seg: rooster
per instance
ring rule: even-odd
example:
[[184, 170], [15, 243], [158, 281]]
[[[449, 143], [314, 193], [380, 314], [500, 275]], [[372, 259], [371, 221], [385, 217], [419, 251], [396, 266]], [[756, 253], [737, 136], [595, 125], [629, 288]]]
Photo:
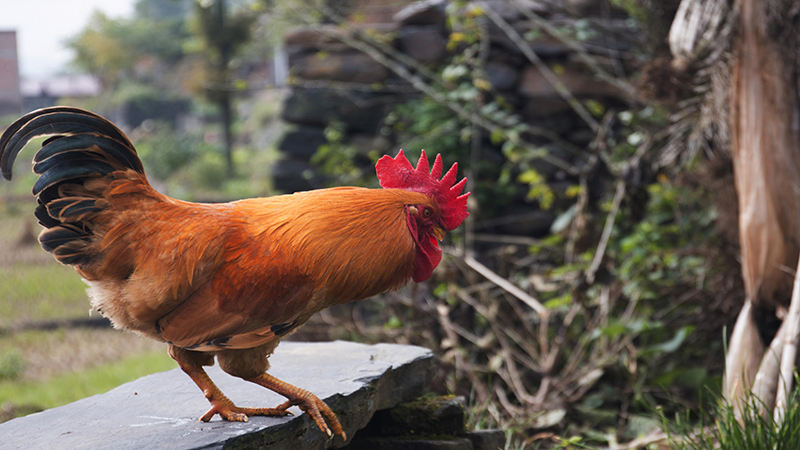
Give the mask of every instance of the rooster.
[[[32, 190], [39, 204], [34, 214], [44, 228], [39, 237], [41, 246], [63, 264], [72, 265], [87, 284], [92, 305], [112, 321], [113, 325], [168, 344], [169, 354], [204, 393], [212, 408], [199, 420], [208, 421], [217, 413], [225, 420], [247, 422], [250, 415], [285, 416], [294, 404], [307, 413], [323, 432], [346, 439], [344, 430], [332, 410], [314, 394], [270, 376], [268, 359], [282, 339], [325, 307], [358, 300], [400, 288], [411, 280], [418, 282], [428, 279], [442, 258], [437, 242], [467, 218], [467, 193], [461, 194], [467, 179], [456, 182], [457, 163], [442, 178], [442, 160], [438, 154], [431, 171], [424, 150], [415, 169], [400, 150], [396, 157], [382, 156], [375, 168], [382, 189], [342, 187], [218, 204], [192, 203], [171, 198], [151, 188], [133, 145], [119, 128], [97, 114], [73, 107], [52, 107], [31, 112], [13, 123], [0, 138], [0, 170], [9, 181], [17, 154], [33, 137], [50, 136], [34, 156], [33, 170], [39, 177]], [[272, 390], [289, 399], [275, 408], [239, 408], [220, 391], [202, 367], [213, 365], [215, 356], [224, 372]]]

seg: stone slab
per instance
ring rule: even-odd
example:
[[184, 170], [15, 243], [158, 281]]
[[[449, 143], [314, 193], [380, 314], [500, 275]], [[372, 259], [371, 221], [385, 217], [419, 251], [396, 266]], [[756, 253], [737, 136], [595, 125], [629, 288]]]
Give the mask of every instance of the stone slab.
[[475, 430], [467, 433], [466, 437], [472, 444], [473, 450], [504, 450], [506, 441], [505, 432], [501, 430]]
[[[297, 415], [283, 418], [251, 417], [249, 423], [225, 422], [217, 416], [207, 423], [197, 421], [209, 407], [207, 400], [188, 376], [176, 370], [150, 375], [93, 397], [0, 424], [0, 449], [40, 449], [55, 450], [106, 449], [129, 450], [160, 449], [186, 450], [191, 449], [314, 449], [337, 448], [347, 444], [337, 437], [328, 438], [297, 406], [289, 409]], [[270, 359], [272, 366], [270, 373], [282, 380], [311, 391], [326, 402], [338, 416], [349, 438], [366, 425], [375, 411], [391, 407], [419, 396], [425, 391], [433, 364], [432, 351], [419, 347], [387, 344], [369, 345], [338, 341], [329, 343], [283, 342]], [[224, 393], [240, 406], [272, 407], [284, 402], [283, 396], [226, 374], [215, 365], [207, 371]]]
[[441, 439], [407, 439], [385, 438], [368, 438], [354, 441], [348, 450], [474, 450], [471, 441], [465, 438]]
[[338, 89], [316, 88], [303, 88], [295, 87], [285, 102], [281, 117], [285, 122], [321, 127], [326, 127], [334, 119], [347, 125], [348, 131], [365, 131], [374, 134], [385, 115], [389, 98], [387, 94], [383, 93], [352, 90], [346, 91]]
[[378, 421], [381, 436], [406, 436], [410, 437], [417, 436], [459, 436], [466, 433], [465, 420], [465, 399], [461, 397], [438, 397], [434, 398], [422, 398], [406, 403], [393, 408], [377, 412], [373, 421]]
[[298, 78], [306, 80], [320, 80], [350, 82], [363, 84], [382, 83], [389, 77], [389, 70], [383, 65], [379, 63], [367, 54], [349, 51], [329, 52], [305, 53], [290, 58], [290, 72]]

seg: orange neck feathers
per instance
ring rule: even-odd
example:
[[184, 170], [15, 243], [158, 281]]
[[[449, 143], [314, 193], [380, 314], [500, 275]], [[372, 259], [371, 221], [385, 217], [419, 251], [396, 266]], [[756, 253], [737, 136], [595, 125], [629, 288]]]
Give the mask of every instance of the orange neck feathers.
[[434, 203], [427, 195], [397, 189], [333, 188], [264, 199], [243, 200], [237, 203], [237, 210], [249, 224], [248, 231], [267, 248], [271, 258], [282, 255], [281, 259], [301, 273], [310, 277], [318, 289], [325, 291], [330, 304], [359, 300], [389, 290], [397, 289], [407, 283], [414, 271], [416, 244], [407, 224], [406, 205]]

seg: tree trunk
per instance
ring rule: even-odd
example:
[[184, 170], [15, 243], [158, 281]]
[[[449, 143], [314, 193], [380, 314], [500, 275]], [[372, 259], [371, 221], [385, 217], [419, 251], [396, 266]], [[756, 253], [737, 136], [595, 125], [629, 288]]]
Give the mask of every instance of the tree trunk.
[[235, 170], [232, 155], [233, 146], [232, 125], [233, 119], [230, 93], [226, 93], [220, 97], [219, 104], [221, 115], [221, 124], [223, 135], [223, 141], [226, 164], [226, 175], [229, 180], [235, 176]]
[[[669, 34], [670, 49], [674, 58], [669, 67], [681, 75], [686, 71], [690, 72], [699, 97], [691, 135], [706, 136], [713, 134], [717, 144], [729, 145], [733, 161], [735, 187], [738, 195], [738, 228], [741, 251], [742, 275], [746, 293], [746, 300], [731, 334], [726, 361], [724, 394], [731, 400], [741, 400], [749, 389], [763, 402], [765, 413], [772, 409], [781, 372], [791, 365], [797, 342], [792, 330], [800, 330], [800, 284], [797, 296], [790, 297], [800, 246], [800, 108], [798, 102], [798, 67], [800, 63], [800, 0], [682, 0]], [[760, 325], [757, 319], [769, 314], [788, 318], [767, 349], [763, 337], [770, 338], [776, 332]], [[793, 317], [785, 317], [791, 297], [793, 305], [790, 311]]]
[[[221, 40], [219, 48], [218, 72], [223, 85], [217, 94], [219, 97], [218, 104], [220, 108], [224, 150], [226, 163], [226, 175], [228, 179], [233, 178], [235, 171], [232, 156], [233, 144], [232, 131], [231, 129], [233, 120], [231, 100], [231, 93], [229, 88], [230, 82], [230, 71], [229, 67], [232, 54], [231, 44], [226, 40]], [[226, 30], [226, 4], [225, 0], [216, 0], [218, 26], [220, 30]]]
[[733, 67], [731, 89], [731, 145], [740, 211], [739, 221], [743, 276], [747, 295], [759, 307], [774, 307], [776, 302], [787, 305], [798, 251], [800, 200], [800, 152], [797, 125], [799, 115], [796, 86], [796, 72], [791, 55], [786, 55], [783, 47], [766, 33], [769, 26], [763, 22], [767, 2], [752, 0], [742, 0], [741, 31]]
[[800, 240], [800, 149], [797, 81], [796, 38], [786, 34], [793, 29], [788, 14], [793, 8], [791, 4], [778, 1], [742, 0], [739, 38], [735, 46], [730, 89], [730, 137], [739, 207], [739, 226], [742, 272], [747, 298], [747, 302], [734, 329], [726, 359], [725, 395], [730, 399], [742, 399], [745, 392], [751, 388], [763, 403], [766, 412], [772, 409], [779, 376], [780, 355], [788, 343], [794, 346], [795, 336], [777, 336], [766, 353], [753, 314], [754, 308], [783, 309], [789, 300]]

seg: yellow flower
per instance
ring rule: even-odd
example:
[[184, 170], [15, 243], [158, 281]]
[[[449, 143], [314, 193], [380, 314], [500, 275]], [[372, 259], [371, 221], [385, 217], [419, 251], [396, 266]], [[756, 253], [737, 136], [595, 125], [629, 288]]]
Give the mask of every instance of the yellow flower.
[[480, 78], [475, 78], [473, 81], [473, 85], [477, 88], [481, 90], [486, 91], [491, 90], [492, 86], [490, 82], [484, 79]]

